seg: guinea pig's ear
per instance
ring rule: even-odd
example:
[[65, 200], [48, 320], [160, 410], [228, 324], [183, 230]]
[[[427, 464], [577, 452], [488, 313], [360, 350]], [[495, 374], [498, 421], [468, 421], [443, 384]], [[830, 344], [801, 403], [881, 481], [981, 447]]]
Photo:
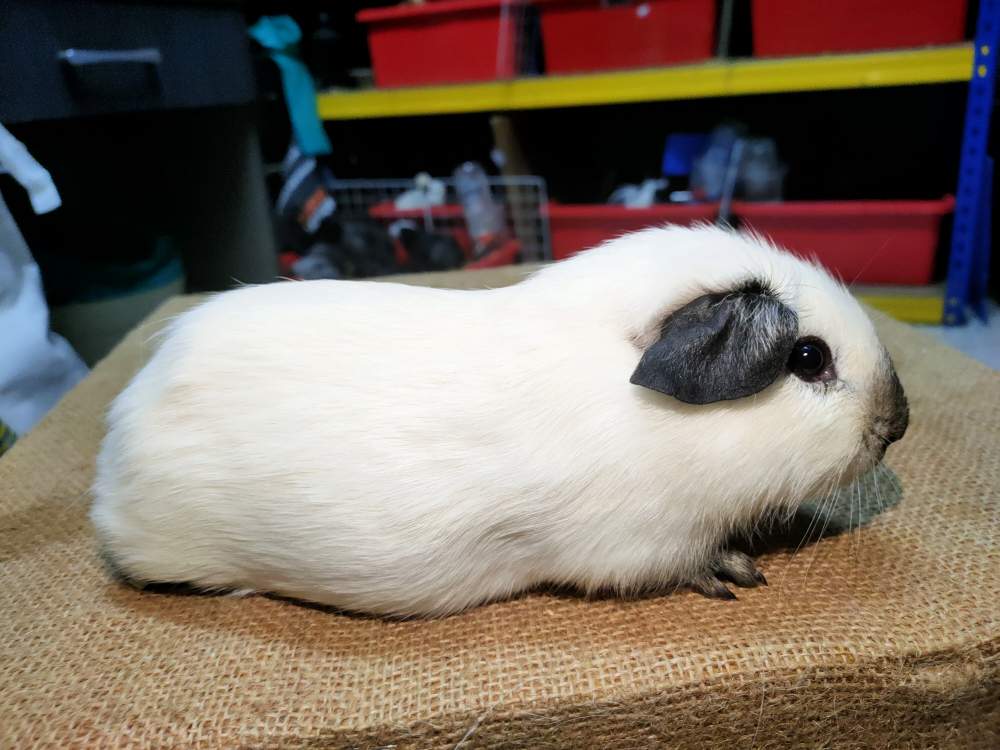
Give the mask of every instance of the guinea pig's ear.
[[740, 398], [757, 393], [775, 381], [784, 369], [797, 337], [798, 322], [795, 312], [788, 307], [763, 283], [752, 281], [728, 292], [701, 296], [669, 315], [662, 324], [660, 338], [646, 350], [630, 380], [634, 384], [672, 396], [686, 403], [703, 404]]

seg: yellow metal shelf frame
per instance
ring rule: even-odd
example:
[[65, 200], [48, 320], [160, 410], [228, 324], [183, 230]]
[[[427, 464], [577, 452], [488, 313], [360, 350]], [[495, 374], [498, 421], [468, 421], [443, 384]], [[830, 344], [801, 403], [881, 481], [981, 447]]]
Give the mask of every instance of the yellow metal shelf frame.
[[875, 291], [857, 294], [860, 300], [868, 305], [904, 322], [923, 324], [940, 325], [943, 319], [944, 309], [944, 301], [943, 290], [938, 290], [936, 295], [930, 296], [920, 293], [922, 289], [918, 288], [911, 293], [887, 294], [881, 294]]
[[319, 94], [316, 105], [323, 120], [341, 120], [586, 106], [773, 93], [915, 85], [968, 81], [971, 77], [974, 55], [971, 43], [951, 46], [852, 54], [834, 54], [808, 57], [711, 61], [692, 65], [567, 76], [545, 76], [474, 84], [353, 91], [333, 91]]

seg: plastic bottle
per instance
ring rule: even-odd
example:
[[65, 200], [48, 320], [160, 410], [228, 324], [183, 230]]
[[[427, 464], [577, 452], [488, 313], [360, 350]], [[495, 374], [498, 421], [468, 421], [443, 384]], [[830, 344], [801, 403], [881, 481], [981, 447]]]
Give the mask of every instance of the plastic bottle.
[[506, 228], [502, 208], [493, 201], [487, 176], [481, 166], [474, 162], [466, 162], [457, 168], [454, 173], [455, 190], [462, 206], [470, 235], [476, 242], [478, 247], [488, 244], [490, 238], [498, 235]]
[[786, 169], [778, 160], [775, 142], [770, 138], [748, 139], [742, 167], [742, 186], [745, 199], [752, 201], [778, 201], [782, 199], [784, 178]]
[[711, 135], [705, 153], [694, 161], [691, 177], [691, 189], [698, 200], [720, 200], [725, 187], [727, 173], [729, 172], [733, 148], [743, 136], [743, 128], [739, 126], [725, 125], [716, 128]]

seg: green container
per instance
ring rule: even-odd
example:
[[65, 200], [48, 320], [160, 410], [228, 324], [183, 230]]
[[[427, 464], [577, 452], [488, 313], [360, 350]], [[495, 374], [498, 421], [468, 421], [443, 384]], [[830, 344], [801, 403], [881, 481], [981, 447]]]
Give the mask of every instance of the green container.
[[179, 257], [168, 240], [160, 239], [150, 256], [137, 262], [117, 265], [97, 266], [87, 269], [88, 277], [80, 280], [79, 287], [73, 297], [51, 305], [50, 316], [50, 327], [69, 342], [88, 366], [94, 366], [132, 329], [169, 297], [185, 292], [184, 271]]
[[0, 457], [13, 445], [16, 440], [16, 433], [1, 420], [0, 421]]

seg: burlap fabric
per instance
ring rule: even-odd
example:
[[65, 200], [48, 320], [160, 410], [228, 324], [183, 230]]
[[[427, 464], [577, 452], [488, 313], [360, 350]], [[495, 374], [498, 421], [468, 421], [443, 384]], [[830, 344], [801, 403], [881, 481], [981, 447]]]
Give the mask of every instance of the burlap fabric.
[[[877, 318], [911, 400], [913, 420], [905, 440], [890, 451], [890, 463], [903, 485], [902, 501], [857, 533], [829, 537], [796, 553], [776, 551], [761, 558], [771, 587], [741, 592], [739, 602], [720, 602], [684, 592], [634, 601], [588, 600], [566, 594], [535, 594], [437, 621], [393, 622], [340, 614], [264, 597], [233, 598], [137, 592], [111, 581], [100, 563], [86, 516], [87, 494], [105, 406], [147, 356], [156, 320], [135, 331], [45, 421], [0, 461], [0, 744], [6, 748], [348, 748], [813, 748], [1000, 747], [1000, 376], [898, 323]], [[499, 285], [510, 280], [509, 271], [419, 281], [455, 285]], [[192, 303], [176, 298], [154, 316], [159, 321]]]

